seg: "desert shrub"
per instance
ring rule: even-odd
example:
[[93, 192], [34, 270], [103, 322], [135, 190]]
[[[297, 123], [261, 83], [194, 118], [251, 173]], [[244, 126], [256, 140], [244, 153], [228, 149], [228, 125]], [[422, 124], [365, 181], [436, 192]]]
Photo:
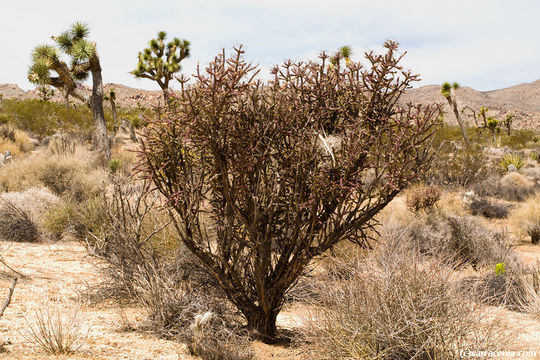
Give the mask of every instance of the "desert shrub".
[[51, 135], [60, 129], [69, 130], [78, 129], [78, 131], [89, 131], [93, 125], [93, 121], [89, 109], [85, 106], [78, 105], [73, 108], [66, 109], [65, 105], [47, 101], [41, 101], [36, 99], [28, 100], [12, 100], [8, 99], [4, 101], [3, 113], [7, 116], [9, 122], [16, 127], [34, 134], [40, 138]]
[[15, 130], [12, 126], [5, 124], [1, 124], [0, 127], [0, 139], [8, 140], [12, 142], [15, 142]]
[[40, 234], [38, 226], [27, 212], [21, 209], [10, 202], [0, 198], [0, 238], [11, 241], [24, 242], [35, 242], [39, 240]]
[[512, 165], [519, 171], [522, 169], [525, 164], [525, 163], [523, 159], [520, 155], [515, 153], [511, 153], [504, 156], [500, 163], [500, 166], [506, 171], [508, 171], [508, 166]]
[[520, 262], [515, 262], [509, 266], [503, 263], [504, 271], [499, 274], [492, 270], [482, 275], [469, 278], [462, 280], [463, 287], [466, 292], [472, 296], [472, 299], [485, 304], [496, 306], [503, 306], [514, 311], [538, 313], [540, 301], [538, 282], [539, 278], [539, 274], [538, 270], [527, 268]]
[[59, 203], [60, 199], [47, 188], [31, 188], [21, 192], [5, 192], [0, 195], [0, 199], [3, 199], [9, 202], [18, 208], [29, 214], [34, 219], [39, 220], [42, 216]]
[[406, 202], [407, 206], [410, 211], [417, 212], [420, 210], [424, 210], [432, 208], [435, 203], [440, 199], [441, 195], [441, 191], [439, 187], [432, 185], [428, 186], [420, 186], [414, 187], [407, 193]]
[[521, 174], [515, 172], [511, 172], [500, 178], [491, 176], [473, 185], [473, 189], [476, 194], [480, 196], [484, 196], [495, 197], [511, 201], [522, 201], [535, 192], [534, 184]]
[[482, 197], [481, 199], [475, 199], [468, 205], [473, 215], [479, 215], [483, 216], [487, 218], [498, 218], [496, 219], [505, 218], [508, 216], [508, 207], [504, 205], [500, 204], [492, 203]]
[[494, 171], [492, 165], [489, 160], [482, 151], [482, 148], [473, 144], [471, 147], [461, 147], [452, 142], [445, 142], [440, 145], [439, 150], [433, 160], [431, 169], [424, 178], [427, 183], [448, 186], [460, 186], [465, 187], [480, 180], [485, 178]]
[[456, 266], [463, 264], [469, 264], [476, 268], [483, 266], [490, 267], [497, 263], [504, 262], [509, 263], [514, 256], [509, 247], [506, 233], [488, 229], [483, 226], [474, 218], [465, 216], [456, 216], [439, 211], [434, 211], [419, 219], [407, 229], [407, 235], [413, 238], [413, 242], [420, 252], [424, 254], [453, 260]]
[[530, 237], [533, 244], [537, 244], [540, 243], [540, 195], [533, 196], [524, 204], [513, 211], [511, 217], [515, 227], [521, 234], [525, 234]]
[[61, 202], [56, 206], [50, 209], [44, 216], [44, 229], [49, 236], [55, 240], [59, 240], [64, 236], [70, 236], [85, 242], [94, 239], [88, 234], [101, 234], [107, 220], [105, 205], [101, 197], [95, 197], [79, 202], [71, 200], [66, 200]]
[[236, 329], [231, 330], [216, 318], [216, 315], [210, 312], [196, 315], [190, 327], [190, 339], [187, 343], [190, 354], [197, 356], [204, 360], [251, 360], [255, 358], [250, 346], [250, 340], [248, 336], [244, 335]]
[[88, 333], [87, 321], [81, 315], [80, 306], [71, 306], [58, 299], [55, 303], [51, 304], [47, 301], [34, 310], [34, 316], [31, 321], [25, 316], [26, 326], [25, 330], [20, 333], [28, 342], [34, 343], [49, 355], [59, 354], [69, 354], [75, 352], [80, 346], [83, 339], [87, 337]]
[[72, 199], [76, 201], [81, 201], [93, 197], [102, 191], [102, 184], [107, 174], [103, 170], [92, 168], [85, 157], [86, 153], [76, 154], [72, 157], [58, 156], [51, 156], [41, 153], [34, 153], [29, 156], [16, 162], [12, 162], [6, 165], [0, 175], [0, 188], [5, 191], [22, 191], [34, 187], [47, 187], [57, 195]]
[[445, 359], [458, 358], [460, 350], [471, 349], [493, 350], [498, 346], [503, 348], [502, 334], [497, 334], [491, 324], [482, 321], [485, 314], [478, 305], [465, 301], [451, 268], [434, 259], [428, 260], [415, 252], [388, 249], [364, 259], [355, 259], [339, 266], [348, 269], [349, 277], [330, 277], [322, 284], [321, 299], [317, 302], [312, 321], [308, 327], [307, 338], [315, 348], [314, 357], [326, 359]]
[[48, 151], [53, 155], [74, 155], [76, 147], [76, 142], [73, 136], [69, 134], [65, 133], [58, 133], [53, 136], [48, 140], [47, 147]]
[[113, 158], [109, 161], [108, 166], [108, 168], [111, 173], [114, 174], [118, 172], [122, 165], [121, 160], [114, 158]]

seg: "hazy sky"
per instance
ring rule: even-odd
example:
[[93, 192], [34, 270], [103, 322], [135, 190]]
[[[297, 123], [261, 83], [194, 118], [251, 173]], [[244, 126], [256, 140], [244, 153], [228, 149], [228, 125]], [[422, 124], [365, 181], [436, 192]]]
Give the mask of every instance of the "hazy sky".
[[[481, 90], [491, 90], [540, 79], [540, 2], [532, 0], [498, 0], [436, 1], [395, 0], [362, 1], [335, 0], [319, 1], [284, 0], [262, 1], [232, 0], [188, 1], [176, 0], [95, 0], [87, 1], [61, 0], [1, 0], [0, 15], [0, 38], [3, 51], [0, 69], [0, 83], [15, 83], [25, 89], [33, 88], [26, 78], [32, 48], [38, 44], [51, 43], [50, 36], [59, 34], [76, 20], [87, 22], [91, 28], [90, 39], [96, 41], [102, 62], [104, 82], [112, 82], [145, 89], [158, 89], [158, 85], [149, 80], [136, 80], [128, 73], [137, 65], [137, 54], [159, 30], [166, 30], [170, 35], [190, 40], [192, 44], [192, 56], [183, 63], [183, 73], [192, 74], [198, 62], [203, 66], [223, 48], [230, 49], [233, 45], [244, 44], [247, 50], [247, 58], [261, 66], [263, 73], [268, 74], [271, 66], [287, 59], [314, 59], [321, 50], [334, 50], [345, 44], [351, 45], [359, 61], [365, 49], [379, 49], [384, 40], [390, 38], [400, 42], [402, 51], [408, 51], [403, 65], [421, 74], [423, 85], [452, 81]], [[91, 7], [82, 7], [90, 2]]]

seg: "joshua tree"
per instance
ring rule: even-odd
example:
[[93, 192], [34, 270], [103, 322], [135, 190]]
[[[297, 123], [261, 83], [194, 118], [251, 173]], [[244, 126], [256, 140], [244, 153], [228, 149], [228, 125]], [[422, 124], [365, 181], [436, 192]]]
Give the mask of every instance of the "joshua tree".
[[459, 83], [455, 82], [451, 85], [450, 83], [446, 82], [441, 85], [441, 94], [445, 97], [449, 104], [452, 110], [461, 129], [464, 140], [467, 146], [471, 146], [467, 136], [465, 127], [463, 122], [461, 118], [460, 112], [458, 111], [458, 107], [454, 91], [459, 88]]
[[513, 120], [515, 117], [515, 115], [513, 114], [507, 114], [503, 123], [504, 126], [507, 130], [507, 134], [510, 135], [511, 133], [511, 125], [512, 127]]
[[[266, 83], [253, 80], [259, 70], [245, 61], [241, 47], [229, 59], [222, 52], [206, 69], [206, 73], [197, 72], [194, 85], [187, 87], [185, 77], [177, 96], [181, 105], [164, 114], [150, 118], [143, 131], [140, 169], [166, 198], [177, 231], [182, 241], [216, 279], [230, 300], [246, 317], [248, 326], [268, 342], [276, 337], [276, 319], [288, 290], [294, 285], [312, 259], [322, 254], [341, 241], [348, 240], [369, 247], [368, 234], [375, 224], [373, 218], [406, 186], [429, 168], [431, 154], [429, 150], [430, 138], [440, 123], [440, 108], [436, 106], [397, 105], [402, 94], [418, 77], [398, 65], [403, 55], [397, 55], [398, 43], [387, 41], [385, 54], [366, 53], [367, 68], [353, 63], [339, 71], [327, 67], [328, 57], [324, 52], [318, 62], [287, 62], [273, 70], [274, 79]], [[339, 117], [332, 143], [324, 138], [322, 129], [326, 121]]]
[[115, 90], [114, 88], [110, 88], [109, 93], [104, 96], [104, 99], [109, 101], [111, 108], [113, 119], [113, 126], [116, 128], [118, 124], [117, 122], [116, 103], [116, 95]]
[[156, 81], [162, 90], [165, 104], [168, 104], [168, 97], [169, 83], [173, 78], [175, 73], [179, 72], [181, 68], [180, 62], [189, 56], [190, 52], [190, 41], [175, 38], [165, 46], [165, 40], [167, 36], [167, 32], [160, 31], [155, 39], [149, 40], [149, 47], [138, 53], [138, 64], [136, 69], [130, 72], [137, 78], [144, 78]]
[[[71, 95], [86, 104], [90, 109], [94, 118], [95, 130], [95, 144], [100, 155], [100, 161], [106, 164], [110, 156], [110, 148], [105, 121], [103, 107], [103, 97], [102, 70], [95, 42], [88, 41], [89, 29], [86, 24], [75, 22], [68, 31], [63, 32], [60, 36], [52, 37], [58, 46], [42, 45], [35, 47], [32, 53], [32, 63], [29, 69], [28, 76], [30, 82], [41, 85], [46, 84], [61, 90], [65, 96]], [[92, 92], [89, 97], [82, 91], [80, 81], [87, 79], [90, 74], [92, 75]], [[67, 54], [71, 60], [69, 66], [61, 57], [61, 52]], [[52, 72], [57, 73], [54, 77]]]
[[495, 119], [492, 117], [488, 117], [487, 120], [487, 127], [490, 131], [492, 135], [493, 141], [496, 142], [496, 134], [499, 129], [500, 131], [499, 121]]
[[50, 100], [53, 95], [54, 97], [54, 91], [50, 86], [43, 84], [41, 85], [39, 85], [37, 89], [40, 97], [42, 101], [46, 101]]
[[349, 45], [345, 45], [345, 46], [340, 47], [338, 51], [333, 56], [329, 58], [329, 61], [332, 66], [332, 67], [337, 66], [340, 64], [341, 59], [344, 59], [347, 65], [351, 64], [352, 62], [351, 58], [352, 54], [352, 49]]

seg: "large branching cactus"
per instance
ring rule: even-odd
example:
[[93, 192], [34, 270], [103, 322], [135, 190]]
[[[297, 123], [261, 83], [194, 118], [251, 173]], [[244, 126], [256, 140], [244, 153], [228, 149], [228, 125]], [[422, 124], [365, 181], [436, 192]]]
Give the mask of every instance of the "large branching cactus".
[[[95, 125], [95, 142], [102, 161], [106, 163], [110, 157], [110, 149], [103, 109], [103, 91], [102, 70], [95, 42], [88, 41], [89, 29], [85, 23], [75, 22], [68, 31], [64, 31], [61, 35], [51, 37], [57, 45], [38, 45], [32, 52], [32, 61], [28, 73], [29, 82], [40, 85], [50, 85], [62, 91], [67, 101], [69, 95], [74, 97], [86, 104], [91, 110]], [[81, 89], [81, 82], [87, 79], [92, 74], [92, 92], [90, 96], [86, 95]], [[62, 54], [66, 54], [69, 58], [69, 64], [62, 58]]]
[[169, 82], [173, 79], [175, 74], [181, 70], [180, 62], [190, 56], [190, 42], [186, 40], [182, 40], [176, 37], [172, 41], [165, 44], [167, 33], [163, 31], [159, 31], [155, 39], [149, 40], [149, 47], [138, 53], [138, 64], [135, 70], [130, 72], [137, 78], [144, 78], [156, 81], [162, 90], [166, 105], [168, 101]]
[[[385, 54], [366, 53], [367, 67], [351, 62], [344, 66], [328, 67], [329, 56], [323, 53], [317, 62], [287, 62], [273, 70], [273, 80], [265, 83], [255, 79], [259, 69], [245, 61], [241, 46], [228, 59], [223, 51], [202, 73], [199, 69], [192, 86], [182, 77], [182, 88], [177, 94], [176, 107], [147, 120], [143, 135], [141, 171], [167, 199], [178, 234], [188, 249], [199, 258], [247, 320], [248, 327], [270, 342], [276, 335], [276, 319], [288, 290], [294, 285], [310, 261], [345, 239], [369, 247], [368, 234], [375, 224], [373, 218], [406, 186], [430, 167], [430, 138], [440, 123], [440, 106], [398, 106], [399, 97], [419, 77], [401, 68], [397, 42], [387, 41]], [[323, 129], [332, 122], [334, 131], [332, 136], [325, 136]]]

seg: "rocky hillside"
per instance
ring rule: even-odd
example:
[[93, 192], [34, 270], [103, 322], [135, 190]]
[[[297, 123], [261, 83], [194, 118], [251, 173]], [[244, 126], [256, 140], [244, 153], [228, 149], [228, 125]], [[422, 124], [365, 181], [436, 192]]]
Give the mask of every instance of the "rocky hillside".
[[[119, 84], [114, 84], [110, 83], [104, 85], [104, 92], [107, 93], [110, 88], [114, 88], [116, 93], [117, 104], [121, 106], [137, 106], [137, 104], [147, 107], [158, 104], [158, 102], [163, 100], [161, 91], [150, 91], [132, 88]], [[4, 98], [25, 100], [26, 99], [39, 98], [39, 92], [35, 90], [24, 91], [15, 84], [0, 84], [0, 93]], [[54, 101], [63, 102], [63, 98], [60, 92], [55, 89], [55, 93], [52, 99]], [[85, 87], [84, 91], [90, 94], [91, 89]], [[71, 97], [70, 100], [77, 101]]]
[[[502, 89], [489, 91], [478, 91], [468, 87], [462, 87], [456, 91], [456, 96], [460, 108], [469, 106], [477, 111], [482, 106], [489, 108], [488, 115], [498, 119], [503, 119], [509, 113], [515, 114], [514, 125], [515, 128], [527, 128], [540, 130], [540, 79], [532, 83], [526, 83]], [[412, 89], [403, 97], [403, 101], [415, 103], [425, 103], [439, 102], [444, 104], [444, 110], [447, 114], [445, 118], [450, 122], [455, 122], [455, 119], [445, 99], [440, 95], [440, 85], [429, 85], [418, 88]], [[472, 126], [475, 122], [471, 117], [468, 121]], [[463, 118], [468, 119], [467, 114]]]
[[[502, 89], [490, 91], [478, 91], [468, 87], [460, 88], [456, 94], [460, 108], [468, 106], [478, 110], [482, 105], [489, 108], [489, 115], [502, 120], [508, 113], [516, 114], [513, 127], [540, 130], [540, 80], [530, 83], [526, 83]], [[121, 106], [137, 106], [138, 103], [147, 107], [155, 105], [162, 99], [160, 91], [149, 91], [132, 88], [118, 84], [105, 84], [105, 92], [112, 87], [116, 89], [117, 103]], [[444, 105], [444, 109], [447, 113], [446, 118], [447, 122], [456, 122], [445, 100], [440, 96], [439, 85], [429, 85], [409, 90], [403, 98], [403, 102], [422, 103], [428, 103], [439, 102]], [[0, 93], [5, 98], [27, 99], [39, 97], [37, 90], [24, 91], [14, 84], [0, 84]], [[62, 101], [61, 95], [57, 92], [52, 100]], [[475, 121], [471, 118], [469, 121], [472, 126]]]

